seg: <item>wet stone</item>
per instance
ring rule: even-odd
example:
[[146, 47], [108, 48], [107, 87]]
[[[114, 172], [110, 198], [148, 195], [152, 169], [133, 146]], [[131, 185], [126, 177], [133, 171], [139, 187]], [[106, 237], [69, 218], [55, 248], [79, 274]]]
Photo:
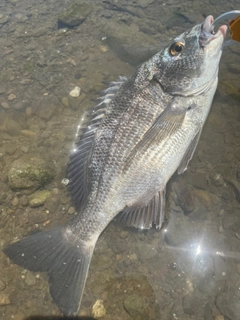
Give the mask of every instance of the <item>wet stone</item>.
[[11, 168], [8, 173], [8, 179], [9, 185], [12, 190], [26, 190], [33, 191], [49, 182], [53, 178], [54, 174], [53, 168], [50, 167], [43, 159], [25, 156], [13, 162]]
[[25, 278], [25, 282], [28, 286], [32, 286], [36, 284], [36, 278], [32, 273], [28, 272], [27, 273]]
[[237, 287], [235, 290], [231, 290], [228, 292], [223, 292], [218, 295], [216, 299], [216, 305], [221, 314], [225, 316], [231, 320], [239, 320], [240, 308], [240, 303], [239, 305], [240, 297], [240, 291]]
[[[124, 61], [136, 66], [137, 65], [145, 61], [159, 51], [160, 47], [158, 43], [144, 33], [140, 31], [134, 26], [128, 26], [124, 23], [120, 22], [116, 23], [111, 23], [111, 20], [109, 20], [100, 32], [101, 35], [105, 35], [106, 39], [103, 41], [103, 45], [106, 45], [114, 51]], [[125, 37], [127, 33], [128, 37]], [[146, 44], [143, 46], [142, 44]]]
[[17, 206], [19, 202], [18, 197], [14, 197], [12, 201], [12, 205], [15, 206]]
[[0, 293], [0, 306], [9, 305], [11, 303], [10, 298], [8, 294]]
[[133, 317], [139, 319], [139, 318], [143, 319], [145, 315], [146, 317], [144, 306], [144, 302], [141, 297], [136, 294], [135, 294], [128, 296], [124, 301], [124, 307], [127, 312]]
[[186, 314], [193, 315], [197, 315], [201, 309], [202, 307], [202, 303], [195, 297], [191, 295], [186, 295], [183, 300], [183, 309]]
[[20, 197], [19, 201], [22, 206], [27, 206], [29, 201], [27, 196], [26, 195], [22, 195], [24, 196]]
[[80, 96], [81, 88], [77, 86], [72, 90], [70, 91], [69, 95], [72, 97], [78, 98]]
[[213, 320], [211, 309], [210, 305], [208, 304], [210, 303], [207, 303], [204, 310], [204, 320]]
[[44, 204], [49, 196], [51, 195], [51, 192], [47, 190], [39, 190], [41, 191], [37, 191], [29, 197], [29, 206], [33, 208], [36, 207], [38, 207]]
[[92, 313], [94, 317], [95, 318], [99, 318], [103, 317], [106, 313], [106, 310], [103, 304], [103, 300], [97, 300], [94, 304], [92, 308]]
[[0, 279], [0, 291], [3, 291], [6, 287], [6, 285], [4, 281]]
[[68, 210], [68, 214], [74, 214], [75, 212], [75, 208], [74, 207], [70, 207]]
[[93, 9], [91, 5], [87, 3], [72, 3], [67, 9], [59, 13], [58, 20], [58, 22], [59, 28], [68, 27], [72, 28], [82, 23], [86, 18], [92, 11]]
[[195, 203], [193, 195], [190, 188], [185, 184], [180, 183], [175, 183], [174, 188], [174, 189], [177, 195], [177, 203], [181, 208], [185, 214], [188, 214], [193, 211], [195, 207]]
[[46, 221], [49, 219], [49, 214], [46, 214], [48, 213], [41, 211], [42, 212], [37, 211], [39, 212], [33, 211], [35, 212], [30, 212], [28, 215], [28, 219], [30, 224], [32, 225], [45, 222]]
[[8, 97], [8, 100], [11, 101], [15, 99], [16, 99], [16, 95], [12, 94], [11, 93]]
[[54, 213], [57, 209], [58, 205], [60, 201], [59, 197], [55, 196], [50, 198], [48, 198], [45, 203], [45, 208], [51, 212], [52, 213]]
[[8, 103], [3, 101], [2, 103], [1, 101], [1, 106], [5, 109], [9, 109], [10, 107]]

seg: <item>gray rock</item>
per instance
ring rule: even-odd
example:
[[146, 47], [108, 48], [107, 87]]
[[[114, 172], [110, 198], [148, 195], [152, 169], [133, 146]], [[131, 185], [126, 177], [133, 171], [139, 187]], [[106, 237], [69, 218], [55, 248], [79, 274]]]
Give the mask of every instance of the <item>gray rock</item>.
[[124, 301], [124, 307], [127, 312], [135, 319], [142, 319], [147, 316], [145, 312], [146, 312], [145, 308], [144, 307], [144, 302], [141, 297], [136, 294], [132, 294], [134, 295], [129, 295]]
[[92, 5], [91, 5], [87, 3], [72, 3], [68, 8], [59, 14], [58, 19], [59, 27], [68, 27], [72, 28], [82, 23], [86, 18], [92, 11], [93, 9]]
[[11, 168], [8, 173], [8, 181], [9, 185], [12, 190], [24, 190], [29, 191], [28, 194], [52, 180], [54, 176], [54, 172], [53, 168], [42, 159], [34, 157], [25, 156], [13, 162]]
[[52, 213], [54, 213], [56, 210], [60, 201], [59, 197], [55, 195], [55, 196], [50, 198], [50, 197], [46, 200], [45, 204], [45, 208], [51, 212]]
[[3, 291], [6, 287], [6, 285], [4, 281], [0, 279], [0, 291]]
[[39, 209], [38, 211], [34, 211], [33, 213], [33, 211], [29, 212], [28, 217], [29, 223], [32, 225], [45, 222], [46, 221], [49, 219], [49, 214], [45, 213], [47, 212], [41, 211], [39, 213]]
[[25, 283], [29, 286], [35, 285], [36, 282], [36, 278], [31, 272], [27, 272], [25, 279]]
[[239, 304], [240, 298], [240, 291], [237, 287], [235, 290], [231, 290], [230, 292], [226, 292], [220, 293], [217, 297], [216, 301], [216, 305], [219, 311], [225, 316], [229, 318], [229, 320], [239, 320], [240, 310], [240, 302]]
[[197, 298], [189, 294], [185, 296], [183, 300], [183, 309], [186, 314], [193, 315], [197, 315], [202, 308], [202, 304], [200, 300]]
[[208, 302], [205, 307], [204, 314], [204, 320], [213, 320], [212, 314], [211, 312], [211, 308]]
[[174, 185], [174, 189], [177, 195], [177, 203], [181, 208], [185, 214], [188, 214], [194, 210], [195, 206], [195, 200], [189, 187], [189, 186], [182, 182], [178, 183], [175, 183]]
[[102, 42], [108, 45], [122, 60], [127, 62], [135, 66], [145, 61], [156, 53], [160, 50], [160, 45], [151, 38], [133, 26], [128, 26], [122, 22], [110, 22], [105, 25], [101, 31], [100, 35], [103, 35], [107, 38]]

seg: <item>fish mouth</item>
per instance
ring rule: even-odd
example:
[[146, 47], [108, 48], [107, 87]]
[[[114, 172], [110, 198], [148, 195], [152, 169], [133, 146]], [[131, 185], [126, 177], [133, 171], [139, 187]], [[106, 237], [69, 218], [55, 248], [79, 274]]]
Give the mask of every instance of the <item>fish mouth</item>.
[[225, 25], [220, 26], [217, 32], [215, 33], [213, 24], [214, 20], [213, 16], [210, 15], [206, 17], [206, 18], [201, 25], [201, 28], [199, 38], [199, 44], [201, 47], [205, 47], [211, 43], [214, 40], [222, 36], [223, 40], [225, 39], [228, 27]]

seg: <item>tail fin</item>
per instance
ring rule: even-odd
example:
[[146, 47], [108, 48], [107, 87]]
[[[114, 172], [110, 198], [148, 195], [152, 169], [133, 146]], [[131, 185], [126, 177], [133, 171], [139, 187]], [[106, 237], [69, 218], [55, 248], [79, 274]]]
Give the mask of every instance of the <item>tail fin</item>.
[[80, 240], [76, 240], [72, 242], [68, 241], [64, 234], [65, 228], [61, 227], [38, 233], [25, 238], [4, 248], [4, 252], [14, 263], [32, 271], [44, 271], [48, 272], [50, 288], [50, 292], [54, 302], [65, 315], [76, 315], [79, 309], [84, 288], [95, 244], [91, 245], [91, 246]]

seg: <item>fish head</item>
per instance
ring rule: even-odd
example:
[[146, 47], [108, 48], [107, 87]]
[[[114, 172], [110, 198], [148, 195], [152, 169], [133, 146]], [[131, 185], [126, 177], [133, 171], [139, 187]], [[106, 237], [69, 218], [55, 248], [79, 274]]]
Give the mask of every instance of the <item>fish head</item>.
[[227, 25], [222, 25], [215, 34], [212, 25], [214, 20], [212, 16], [208, 16], [202, 23], [195, 26], [174, 39], [172, 43], [170, 44], [158, 54], [155, 57], [154, 68], [151, 64], [153, 77], [157, 80], [164, 91], [171, 94], [181, 94], [185, 96], [202, 93], [208, 87], [208, 84], [215, 80], [218, 74], [219, 61], [221, 57], [223, 44], [227, 30]]

